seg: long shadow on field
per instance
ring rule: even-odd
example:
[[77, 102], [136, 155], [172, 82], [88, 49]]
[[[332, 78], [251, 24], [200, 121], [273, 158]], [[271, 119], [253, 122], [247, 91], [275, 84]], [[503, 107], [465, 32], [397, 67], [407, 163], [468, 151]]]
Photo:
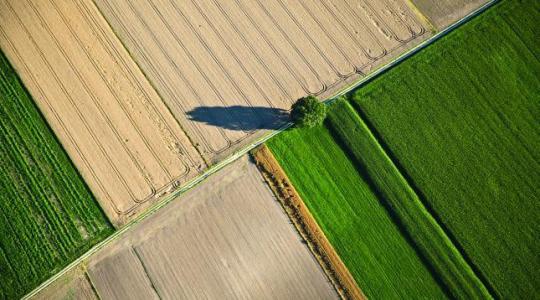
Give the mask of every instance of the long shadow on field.
[[212, 106], [202, 106], [186, 112], [190, 120], [226, 129], [242, 131], [250, 131], [260, 129], [274, 129], [289, 119], [289, 112], [283, 109], [267, 107], [233, 106], [226, 107]]

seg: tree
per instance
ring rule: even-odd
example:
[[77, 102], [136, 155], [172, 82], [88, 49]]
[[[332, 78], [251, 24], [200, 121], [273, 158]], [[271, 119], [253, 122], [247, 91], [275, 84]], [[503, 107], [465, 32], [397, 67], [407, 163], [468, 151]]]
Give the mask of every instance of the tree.
[[321, 125], [326, 117], [327, 110], [325, 104], [320, 102], [316, 97], [312, 96], [307, 96], [298, 100], [292, 105], [291, 114], [291, 118], [295, 125], [299, 127], [308, 127], [310, 128]]

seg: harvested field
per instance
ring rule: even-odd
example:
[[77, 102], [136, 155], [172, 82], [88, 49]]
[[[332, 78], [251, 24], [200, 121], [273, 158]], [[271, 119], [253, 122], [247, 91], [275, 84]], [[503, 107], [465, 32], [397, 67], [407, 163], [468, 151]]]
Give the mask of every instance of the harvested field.
[[166, 298], [257, 299], [330, 299], [338, 297], [317, 263], [303, 243], [253, 163], [249, 162], [246, 156], [209, 178], [204, 184], [188, 192], [183, 198], [173, 202], [155, 215], [141, 223], [120, 240], [104, 249], [91, 260], [88, 273], [98, 293], [108, 299]]
[[91, 0], [57, 1], [0, 0], [0, 45], [20, 75], [45, 117], [113, 223], [120, 226], [161, 195], [198, 173], [204, 164], [201, 158], [171, 114], [125, 50]]
[[0, 52], [0, 299], [16, 299], [62, 268], [90, 247], [112, 232], [112, 228], [90, 192], [45, 121], [2, 52]]
[[439, 30], [448, 26], [457, 21], [489, 1], [490, 0], [409, 0], [418, 8], [420, 12], [426, 16], [431, 23]]
[[261, 1], [234, 0], [228, 1], [206, 0], [202, 1], [156, 0], [146, 1], [110, 0], [96, 0], [97, 5], [127, 48], [204, 156], [214, 161], [252, 139], [246, 138], [259, 129], [272, 128], [279, 124], [293, 101], [308, 94], [328, 96], [400, 52], [427, 37], [426, 30], [404, 0], [391, 0], [285, 1], [281, 0]]

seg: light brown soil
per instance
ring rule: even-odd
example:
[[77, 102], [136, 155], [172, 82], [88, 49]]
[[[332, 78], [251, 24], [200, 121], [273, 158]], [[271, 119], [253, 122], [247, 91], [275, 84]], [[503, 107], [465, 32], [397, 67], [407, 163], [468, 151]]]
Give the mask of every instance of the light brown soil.
[[51, 299], [58, 300], [97, 300], [99, 299], [94, 290], [84, 270], [82, 267], [78, 267], [67, 273], [36, 295], [33, 299], [40, 300], [47, 300]]
[[448, 26], [457, 21], [489, 1], [490, 0], [410, 0], [418, 9], [422, 13], [423, 13], [438, 30], [443, 29]]
[[317, 259], [327, 275], [342, 298], [347, 299], [367, 299], [356, 283], [356, 282], [330, 243], [290, 181], [286, 174], [267, 147], [264, 145], [252, 152], [257, 165], [263, 176], [279, 200], [295, 226], [302, 236], [307, 242], [311, 251]]
[[172, 202], [154, 215], [136, 226], [121, 239], [108, 246], [90, 260], [88, 271], [98, 293], [106, 299], [151, 298], [156, 295], [164, 299], [180, 298], [187, 299], [336, 299], [337, 295], [317, 263], [298, 235], [254, 164], [248, 161], [249, 157], [245, 156], [217, 173], [176, 201]]
[[102, 262], [89, 269], [88, 274], [102, 299], [159, 299], [159, 298], [140, 260], [131, 248], [125, 248], [114, 255], [104, 258]]
[[205, 167], [202, 159], [159, 97], [118, 40], [91, 0], [76, 0], [72, 1], [54, 0], [35, 1], [25, 0], [0, 0], [0, 46], [13, 64], [47, 120], [109, 217], [115, 225], [121, 225], [165, 193], [197, 174], [199, 170]]
[[169, 107], [206, 158], [214, 162], [253, 140], [250, 136], [258, 129], [274, 128], [282, 110], [288, 110], [293, 101], [310, 93], [326, 97], [428, 36], [427, 32], [405, 0], [373, 0], [297, 1], [275, 0], [256, 1], [240, 0], [221, 1], [217, 0], [158, 0], [140, 1], [118, 0], [95, 0], [96, 4]]

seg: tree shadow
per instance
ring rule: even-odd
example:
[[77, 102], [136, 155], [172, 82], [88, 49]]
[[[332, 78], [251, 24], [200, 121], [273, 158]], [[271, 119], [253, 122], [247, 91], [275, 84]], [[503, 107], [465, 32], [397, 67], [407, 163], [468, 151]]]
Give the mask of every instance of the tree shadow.
[[289, 112], [285, 109], [266, 107], [232, 106], [228, 107], [210, 106], [201, 106], [187, 112], [189, 120], [204, 123], [209, 125], [231, 130], [244, 131], [250, 131], [260, 129], [275, 129], [289, 120]]

